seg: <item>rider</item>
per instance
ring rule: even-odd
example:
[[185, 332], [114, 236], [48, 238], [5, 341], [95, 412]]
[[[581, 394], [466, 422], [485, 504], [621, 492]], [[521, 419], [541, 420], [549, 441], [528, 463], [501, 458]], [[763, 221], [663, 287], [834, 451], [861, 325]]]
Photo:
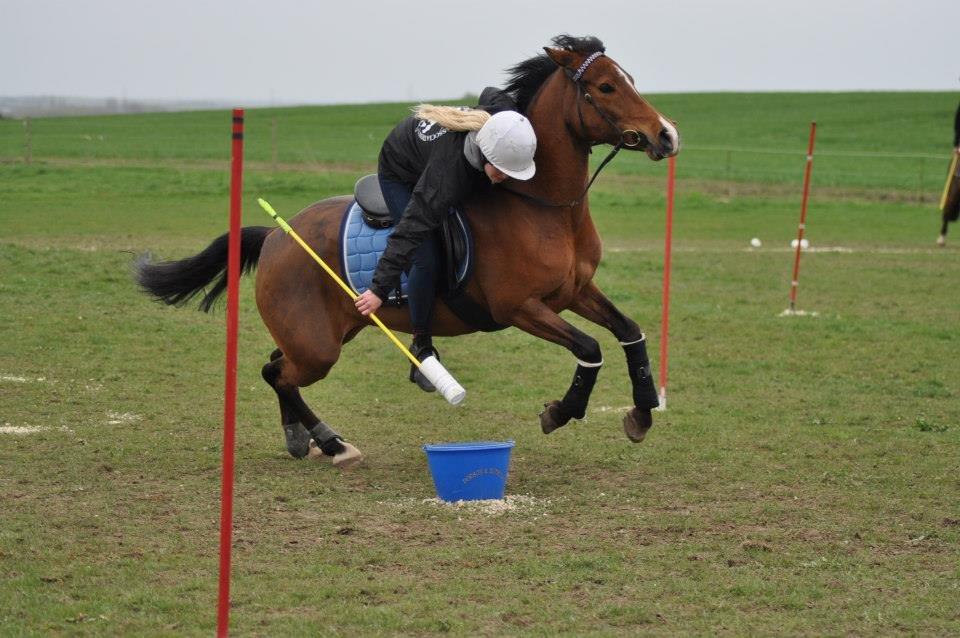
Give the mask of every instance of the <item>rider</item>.
[[[499, 183], [508, 178], [527, 180], [535, 175], [536, 136], [528, 119], [516, 111], [515, 101], [505, 92], [490, 86], [481, 93], [477, 110], [421, 105], [416, 114], [405, 119], [393, 129], [384, 142], [379, 157], [378, 172], [381, 189], [395, 226], [373, 275], [371, 287], [357, 298], [356, 307], [365, 316], [376, 311], [399, 285], [401, 272], [409, 270], [408, 297], [413, 336], [412, 353], [420, 360], [437, 353], [432, 343], [431, 326], [438, 267], [438, 246], [434, 235], [451, 206], [460, 204], [486, 185]], [[412, 364], [409, 378], [427, 392], [435, 389]]]
[[960, 153], [960, 106], [959, 104], [955, 115], [954, 130], [954, 150], [956, 153]]
[[960, 106], [958, 106], [954, 121], [954, 134], [953, 143], [955, 158], [952, 159], [953, 176], [948, 178], [948, 188], [941, 212], [942, 218], [940, 234], [936, 243], [941, 247], [945, 246], [949, 222], [956, 222], [960, 216], [960, 179], [957, 175], [958, 169], [955, 162], [960, 158]]

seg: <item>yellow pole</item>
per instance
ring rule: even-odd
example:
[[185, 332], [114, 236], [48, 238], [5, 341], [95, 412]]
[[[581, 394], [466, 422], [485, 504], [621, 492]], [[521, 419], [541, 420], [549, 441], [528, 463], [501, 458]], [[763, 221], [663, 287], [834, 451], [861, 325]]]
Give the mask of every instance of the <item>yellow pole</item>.
[[960, 153], [954, 152], [947, 178], [940, 202], [940, 207], [941, 213], [944, 209], [951, 185], [955, 175], [957, 162], [960, 155]]
[[[315, 253], [312, 249], [273, 208], [269, 203], [262, 198], [258, 198], [258, 203], [278, 224], [281, 228], [301, 246], [334, 280], [346, 293], [352, 300], [356, 300], [359, 295], [344, 282], [335, 271], [330, 268], [320, 256]], [[417, 360], [388, 327], [384, 325], [375, 314], [370, 314], [369, 317], [417, 368], [421, 366], [421, 362]]]

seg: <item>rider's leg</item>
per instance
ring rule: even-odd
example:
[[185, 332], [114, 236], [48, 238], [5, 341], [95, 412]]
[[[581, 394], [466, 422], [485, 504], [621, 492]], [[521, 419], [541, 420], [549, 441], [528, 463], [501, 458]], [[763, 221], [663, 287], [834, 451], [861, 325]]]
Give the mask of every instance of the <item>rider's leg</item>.
[[[428, 237], [421, 244], [413, 255], [411, 268], [408, 274], [408, 301], [414, 338], [412, 352], [420, 360], [431, 354], [437, 354], [432, 342], [431, 327], [438, 269], [438, 247], [434, 237]], [[402, 216], [412, 195], [412, 187], [402, 182], [385, 179], [381, 176], [379, 180], [384, 198], [395, 224]], [[434, 391], [433, 385], [411, 363], [410, 380], [426, 391]]]
[[409, 302], [415, 346], [418, 350], [432, 349], [431, 328], [436, 290], [438, 251], [436, 240], [431, 237], [424, 240], [413, 255], [413, 263], [409, 275]]
[[[432, 342], [431, 328], [435, 294], [438, 255], [436, 241], [431, 237], [421, 244], [414, 255], [409, 277], [408, 301], [412, 320], [413, 339], [412, 353], [420, 361], [431, 355], [439, 357], [438, 353]], [[422, 375], [417, 367], [411, 364], [410, 380], [418, 385], [424, 391], [431, 392], [435, 390], [433, 384]]]

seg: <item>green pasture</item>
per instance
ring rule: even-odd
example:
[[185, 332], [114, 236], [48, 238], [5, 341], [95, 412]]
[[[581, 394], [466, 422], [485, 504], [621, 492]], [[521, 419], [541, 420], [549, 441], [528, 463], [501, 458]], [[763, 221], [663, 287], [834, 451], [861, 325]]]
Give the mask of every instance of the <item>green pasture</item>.
[[[945, 94], [654, 95], [654, 103], [677, 120], [690, 150], [680, 155], [674, 239], [669, 404], [642, 445], [629, 444], [620, 427], [631, 396], [623, 356], [613, 336], [573, 316], [570, 320], [599, 339], [606, 358], [586, 419], [544, 437], [536, 419], [542, 402], [563, 396], [574, 368], [570, 354], [515, 330], [438, 340], [446, 364], [469, 392], [457, 410], [406, 382], [406, 361], [375, 331], [360, 333], [328, 378], [303, 392], [316, 411], [366, 454], [366, 464], [350, 474], [286, 456], [274, 396], [258, 374], [273, 346], [253, 305], [252, 278], [243, 280], [241, 304], [232, 631], [239, 636], [318, 635], [951, 635], [960, 633], [960, 480], [959, 252], [933, 246], [955, 97]], [[23, 123], [0, 123], [0, 635], [211, 635], [215, 626], [223, 385], [224, 313], [162, 307], [139, 293], [130, 278], [132, 258], [149, 249], [163, 259], [192, 256], [227, 228], [229, 112], [34, 120], [32, 164], [23, 162]], [[317, 199], [345, 192], [374, 162], [378, 141], [406, 105], [249, 110], [243, 223], [267, 224], [254, 201], [264, 195], [286, 216]], [[664, 166], [633, 157], [618, 158], [590, 195], [594, 216], [606, 245], [597, 281], [648, 333], [655, 370], [659, 370]], [[507, 511], [437, 504], [420, 446], [425, 442], [514, 438]], [[816, 249], [803, 257], [799, 306], [818, 316], [780, 318], [787, 304], [807, 130], [814, 116], [839, 168], [816, 161], [807, 235]], [[896, 151], [934, 156], [922, 184], [900, 178], [912, 161], [895, 157], [860, 160], [842, 153]], [[732, 153], [734, 168], [726, 170], [723, 147], [795, 149], [794, 155]], [[275, 118], [280, 156], [273, 167], [270, 133]]]
[[[859, 93], [666, 94], [649, 96], [652, 103], [668, 117], [678, 121], [685, 150], [679, 171], [687, 177], [729, 181], [795, 184], [800, 178], [812, 119], [818, 121], [816, 182], [823, 186], [863, 187], [919, 193], [938, 190], [942, 185], [950, 150], [952, 117], [957, 105], [954, 93]], [[185, 115], [173, 113], [31, 120], [29, 140], [31, 157], [93, 162], [107, 160], [189, 162], [220, 160], [229, 154], [229, 139], [222, 136], [222, 113], [210, 111]], [[378, 104], [346, 107], [331, 106], [251, 110], [247, 112], [245, 160], [278, 169], [317, 169], [328, 164], [344, 164], [350, 168], [375, 165], [381, 142], [395, 122], [410, 113], [410, 104]], [[25, 158], [27, 153], [27, 129], [22, 121], [0, 121], [0, 158]], [[641, 154], [624, 153], [608, 170], [612, 173], [665, 176], [664, 166], [652, 166]]]

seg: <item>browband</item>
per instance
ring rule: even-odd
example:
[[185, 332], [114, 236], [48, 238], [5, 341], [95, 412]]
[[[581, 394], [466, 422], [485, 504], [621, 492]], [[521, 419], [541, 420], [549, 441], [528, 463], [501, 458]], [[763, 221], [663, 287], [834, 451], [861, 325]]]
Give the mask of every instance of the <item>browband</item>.
[[576, 72], [573, 74], [572, 79], [575, 83], [579, 80], [593, 62], [598, 58], [604, 54], [601, 50], [593, 53], [585, 59]]

